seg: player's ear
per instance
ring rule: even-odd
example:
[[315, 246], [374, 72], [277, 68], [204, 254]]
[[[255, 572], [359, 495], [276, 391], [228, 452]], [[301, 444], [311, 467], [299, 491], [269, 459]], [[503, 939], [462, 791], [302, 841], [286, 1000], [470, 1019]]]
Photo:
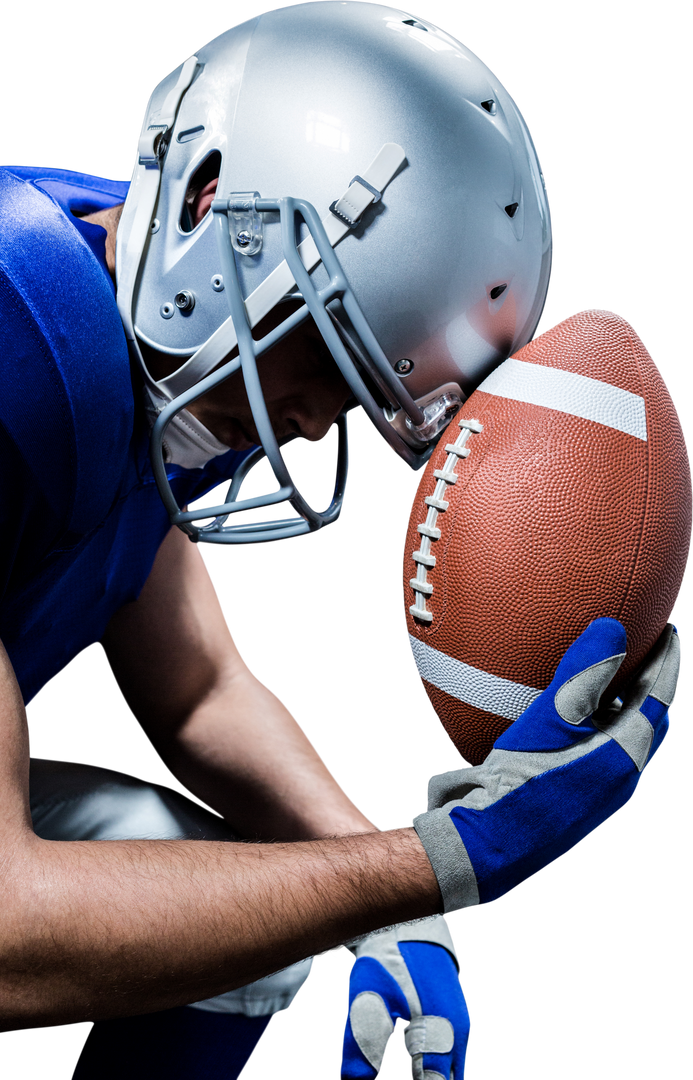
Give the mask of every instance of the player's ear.
[[218, 178], [214, 178], [203, 187], [196, 196], [193, 202], [191, 210], [192, 214], [193, 224], [196, 227], [208, 212], [217, 189], [218, 182]]
[[190, 232], [199, 224], [209, 211], [216, 191], [221, 167], [221, 154], [215, 150], [210, 153], [195, 171], [189, 182], [185, 196], [179, 225], [184, 233]]

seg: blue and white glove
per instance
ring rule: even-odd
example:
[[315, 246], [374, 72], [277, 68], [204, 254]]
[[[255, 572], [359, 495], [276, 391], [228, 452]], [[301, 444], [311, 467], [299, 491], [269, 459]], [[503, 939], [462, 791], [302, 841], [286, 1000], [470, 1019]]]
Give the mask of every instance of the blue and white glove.
[[405, 1032], [405, 1044], [411, 1056], [413, 1080], [462, 1080], [469, 1027], [469, 1017], [458, 977], [458, 966], [449, 930], [441, 915], [412, 924], [404, 924], [368, 936], [350, 947], [357, 957], [350, 978], [349, 1011], [344, 1042], [341, 1080], [372, 1080], [378, 1074], [388, 1040], [399, 1017], [410, 1022]]
[[679, 664], [679, 645], [676, 630], [669, 625], [620, 702], [596, 712], [601, 696], [625, 658], [626, 634], [618, 620], [596, 619], [566, 652], [550, 685], [497, 741], [482, 765], [434, 777], [429, 784], [429, 811], [415, 819], [415, 827], [431, 862], [443, 896], [445, 911], [494, 900], [565, 852], [624, 804], [635, 789], [642, 770], [662, 742], [668, 726], [667, 709], [674, 697]]

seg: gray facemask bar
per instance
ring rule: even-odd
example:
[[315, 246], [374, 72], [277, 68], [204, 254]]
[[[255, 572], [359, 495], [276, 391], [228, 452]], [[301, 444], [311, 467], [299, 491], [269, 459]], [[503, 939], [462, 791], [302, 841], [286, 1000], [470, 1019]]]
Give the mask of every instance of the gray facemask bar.
[[[424, 414], [393, 370], [370, 327], [347, 280], [337, 255], [333, 249], [315, 208], [305, 200], [290, 198], [271, 200], [257, 198], [254, 203], [258, 212], [279, 212], [284, 256], [311, 315], [351, 391], [385, 439], [413, 467], [420, 467], [430, 455], [431, 447], [417, 451], [404, 442], [385, 416], [370, 391], [335, 325], [334, 314], [327, 308], [335, 299], [340, 301], [360, 341], [366, 369], [371, 371], [394, 407], [403, 409], [415, 426], [425, 422]], [[322, 264], [329, 277], [328, 285], [317, 290], [301, 258], [298, 249], [297, 233], [300, 222], [305, 224], [318, 250]], [[230, 252], [230, 241], [225, 245]]]
[[[323, 512], [315, 511], [301, 495], [293, 481], [283, 458], [268, 415], [258, 377], [256, 360], [309, 316], [308, 308], [303, 306], [258, 342], [253, 339], [245, 315], [234, 314], [234, 320], [239, 328], [239, 355], [179, 396], [159, 413], [151, 435], [151, 459], [156, 482], [172, 523], [182, 529], [196, 542], [239, 544], [283, 539], [314, 531], [336, 520], [341, 510], [348, 469], [348, 453], [346, 416], [343, 412], [336, 421], [338, 432], [338, 451], [334, 492], [329, 507]], [[242, 372], [255, 423], [264, 445], [251, 452], [236, 471], [223, 504], [194, 511], [182, 511], [173, 493], [166, 471], [163, 441], [167, 427], [177, 413], [238, 371]], [[243, 482], [252, 468], [265, 456], [268, 460], [279, 485], [276, 492], [243, 500], [237, 498]], [[229, 515], [287, 501], [300, 516], [283, 520], [227, 526], [226, 522]], [[245, 312], [232, 255], [233, 269], [226, 278]], [[250, 349], [244, 332], [247, 328], [250, 339]], [[195, 524], [202, 520], [209, 521], [206, 525]]]
[[[241, 487], [251, 469], [265, 457], [271, 461], [271, 453], [260, 446], [250, 453], [235, 472], [223, 504], [198, 511], [182, 511], [173, 496], [160, 455], [153, 459], [157, 482], [172, 523], [178, 526], [196, 542], [207, 542], [225, 544], [243, 544], [284, 539], [314, 531], [336, 520], [341, 511], [348, 468], [348, 449], [346, 413], [341, 413], [336, 422], [338, 433], [338, 453], [334, 493], [329, 506], [324, 512], [317, 512], [303, 499], [293, 483], [280, 453], [278, 455], [286, 481], [275, 493], [242, 500], [237, 498]], [[228, 526], [226, 522], [230, 514], [275, 504], [287, 501], [302, 517]], [[213, 516], [213, 520], [206, 525], [198, 526], [195, 522]], [[283, 445], [298, 437], [292, 435]]]
[[[391, 368], [357, 302], [315, 208], [305, 200], [286, 198], [276, 200], [254, 199], [256, 213], [279, 212], [281, 225], [283, 254], [306, 304], [258, 342], [253, 337], [239, 282], [227, 215], [234, 204], [234, 195], [229, 200], [215, 199], [212, 204], [217, 240], [231, 316], [238, 342], [239, 356], [180, 395], [161, 412], [152, 431], [152, 459], [156, 480], [173, 523], [197, 541], [220, 543], [264, 542], [314, 531], [335, 520], [340, 513], [348, 466], [346, 418], [343, 413], [338, 420], [339, 444], [336, 479], [332, 501], [325, 512], [317, 512], [302, 497], [290, 475], [271, 424], [257, 370], [257, 359], [311, 315], [354, 397], [363, 406], [385, 439], [415, 468], [423, 464], [430, 455], [431, 446], [417, 452], [404, 442], [379, 408], [334, 325], [327, 306], [337, 298], [341, 302], [381, 383], [396, 406], [405, 410], [415, 424], [424, 421], [423, 413]], [[163, 445], [166, 428], [177, 412], [241, 369], [247, 395], [262, 447], [248, 456], [232, 481], [224, 504], [198, 511], [183, 511], [176, 501], [165, 472]], [[252, 467], [266, 456], [280, 487], [277, 492], [244, 500], [237, 499], [242, 484]], [[304, 221], [330, 279], [326, 287], [317, 290], [298, 252], [297, 225]], [[229, 515], [287, 501], [301, 517], [246, 525], [226, 525]], [[194, 523], [211, 518], [215, 519], [202, 527]]]

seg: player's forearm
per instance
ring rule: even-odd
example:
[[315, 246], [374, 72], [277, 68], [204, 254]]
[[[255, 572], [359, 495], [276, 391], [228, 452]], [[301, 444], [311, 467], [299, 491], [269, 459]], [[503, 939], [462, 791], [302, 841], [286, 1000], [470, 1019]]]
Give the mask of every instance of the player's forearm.
[[102, 642], [126, 700], [165, 761], [186, 787], [224, 816], [243, 838], [296, 840], [373, 830], [373, 826], [353, 805], [335, 781], [287, 709], [249, 671], [235, 648], [200, 554], [179, 530], [173, 528], [160, 550], [138, 602], [127, 604], [113, 617]]
[[276, 697], [246, 671], [210, 694], [171, 737], [155, 739], [156, 747], [173, 772], [191, 791], [224, 816], [241, 837], [268, 840], [298, 840], [374, 830], [374, 825], [357, 809], [337, 783], [289, 712]]
[[309, 955], [385, 925], [433, 914], [442, 906], [433, 870], [414, 831], [408, 829], [295, 844], [260, 845], [170, 841], [53, 843], [28, 837], [8, 850], [0, 880], [3, 919], [0, 934], [0, 1027], [8, 1029], [154, 1011], [204, 998], [242, 985]]

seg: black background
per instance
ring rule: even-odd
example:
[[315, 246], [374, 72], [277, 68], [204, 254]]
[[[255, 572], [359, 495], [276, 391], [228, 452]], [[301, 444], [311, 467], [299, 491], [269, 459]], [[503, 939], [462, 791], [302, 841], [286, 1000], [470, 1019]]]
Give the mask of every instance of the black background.
[[[475, 1020], [470, 1080], [493, 1080], [525, 1073], [536, 1079], [668, 1076], [674, 1072], [681, 941], [672, 906], [676, 893], [680, 804], [677, 800], [690, 695], [685, 677], [670, 738], [632, 806], [576, 851], [501, 903], [453, 918]], [[676, 177], [677, 86], [671, 83], [666, 29], [653, 21], [632, 25], [596, 5], [555, 11], [562, 28], [510, 5], [482, 5], [450, 19], [442, 4], [424, 4], [418, 13], [444, 23], [481, 53], [517, 96], [538, 139], [554, 204], [557, 238], [556, 276], [544, 326], [588, 304], [613, 308], [632, 318], [663, 368], [683, 412], [687, 406], [689, 346], [680, 320], [689, 296], [687, 263], [678, 262], [688, 234], [689, 197]], [[407, 654], [399, 605], [399, 546], [414, 480], [361, 421], [355, 423], [353, 485], [342, 523], [322, 537], [247, 551], [209, 553], [232, 623], [251, 664], [288, 701], [351, 793], [380, 824], [399, 824], [421, 807], [426, 773], [457, 764], [427, 707]], [[144, 2], [117, 15], [94, 9], [76, 25], [54, 9], [15, 13], [21, 27], [6, 47], [18, 66], [4, 71], [3, 158], [68, 166], [120, 177], [128, 176], [140, 112], [152, 82], [211, 34], [255, 10], [243, 4], [177, 16], [171, 6]], [[154, 773], [156, 768], [111, 689], [97, 654], [87, 654], [32, 710], [38, 753], [80, 757]], [[277, 1020], [245, 1076], [250, 1080], [294, 1074], [309, 1078], [335, 1077], [348, 957], [338, 948], [318, 959], [316, 974], [291, 1013]], [[80, 1028], [5, 1037], [23, 1049], [23, 1075], [65, 1077]], [[396, 1039], [382, 1076], [388, 1080], [407, 1077], [406, 1061]], [[71, 721], [58, 732], [50, 719], [65, 709]]]

